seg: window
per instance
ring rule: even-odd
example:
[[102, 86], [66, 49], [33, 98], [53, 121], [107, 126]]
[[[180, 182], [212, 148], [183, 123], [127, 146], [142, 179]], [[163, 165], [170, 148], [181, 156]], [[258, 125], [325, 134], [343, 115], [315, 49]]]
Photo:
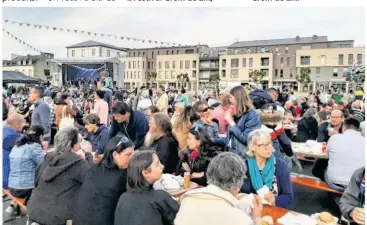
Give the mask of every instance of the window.
[[309, 46], [301, 46], [302, 51], [303, 50], [307, 50], [311, 49], [311, 46], [307, 45]]
[[339, 54], [338, 59], [338, 65], [343, 65], [344, 64], [343, 60], [344, 56], [343, 54]]
[[337, 77], [338, 75], [338, 68], [334, 68], [333, 71], [333, 77]]
[[166, 52], [167, 56], [169, 53], [168, 49]]
[[310, 56], [301, 56], [301, 65], [310, 65]]
[[280, 69], [280, 77], [283, 78], [283, 69]]
[[326, 63], [326, 56], [325, 55], [321, 55], [321, 65], [325, 65]]
[[175, 71], [171, 71], [171, 78], [173, 79], [177, 78], [176, 77]]
[[249, 67], [253, 67], [253, 58], [249, 58]]
[[145, 69], [145, 62], [143, 60], [142, 65], [142, 69]]
[[189, 69], [190, 67], [190, 62], [191, 61], [187, 60], [185, 62], [185, 69]]
[[159, 79], [163, 79], [163, 71], [160, 71], [159, 74]]
[[276, 53], [278, 53], [279, 49], [279, 47], [276, 47], [275, 50]]
[[243, 58], [242, 61], [242, 67], [246, 67], [246, 58]]
[[285, 54], [288, 54], [288, 46], [286, 46], [285, 49]]
[[269, 66], [269, 58], [261, 58], [261, 66]]
[[145, 52], [143, 52], [142, 54], [143, 58], [145, 56]]
[[160, 51], [159, 52], [158, 50], [157, 55], [160, 55]]
[[357, 54], [357, 62], [360, 66], [362, 63], [362, 54]]
[[75, 50], [72, 50], [72, 57], [76, 56], [75, 55]]
[[280, 60], [280, 64], [283, 64], [284, 62], [283, 57], [281, 57]]
[[138, 52], [138, 57], [140, 57], [140, 52]]
[[158, 68], [161, 69], [162, 69], [162, 62], [160, 60], [159, 62], [158, 65], [159, 63]]
[[134, 57], [135, 57], [136, 53], [134, 51], [133, 56]]
[[275, 69], [274, 76], [277, 77], [278, 75], [278, 69]]
[[165, 61], [165, 69], [169, 69], [170, 65], [169, 66], [169, 61]]
[[180, 69], [183, 69], [183, 61], [180, 61]]
[[176, 67], [176, 65], [175, 61], [172, 61], [172, 69], [175, 69]]
[[232, 68], [236, 68], [239, 67], [239, 59], [231, 59], [231, 66]]
[[192, 68], [196, 68], [196, 60], [193, 60], [192, 63]]
[[353, 63], [353, 54], [348, 54], [348, 65], [352, 65]]
[[117, 56], [119, 59], [120, 55], [120, 52], [117, 52]]
[[133, 69], [137, 68], [136, 67], [136, 63], [137, 62], [133, 61]]
[[180, 54], [180, 52], [181, 51], [177, 50], [177, 54]]
[[343, 68], [343, 77], [346, 77], [347, 76], [348, 68]]
[[263, 54], [265, 52], [265, 48], [262, 48], [261, 51]]
[[168, 71], [165, 71], [165, 79], [169, 79]]
[[290, 74], [291, 79], [293, 76], [292, 71]]
[[140, 69], [140, 61], [137, 61], [137, 68]]
[[134, 79], [136, 79], [136, 71], [134, 71]]
[[131, 69], [131, 61], [129, 61], [128, 64], [128, 69]]
[[226, 77], [226, 70], [222, 70], [222, 76], [223, 78]]
[[172, 50], [172, 56], [174, 54], [174, 50]]
[[107, 57], [110, 57], [110, 50], [107, 50]]
[[140, 71], [138, 71], [138, 77], [136, 78], [140, 79]]
[[29, 60], [28, 65], [32, 65], [32, 60]]
[[146, 69], [150, 69], [150, 62], [147, 62], [147, 66], [148, 68]]
[[286, 62], [287, 66], [290, 66], [290, 57], [287, 57], [287, 61]]
[[223, 59], [222, 62], [222, 67], [226, 67], [226, 59]]
[[92, 49], [92, 56], [95, 56], [95, 49]]
[[153, 62], [150, 63], [152, 64], [151, 67], [153, 70], [154, 68], [155, 67]]
[[320, 67], [317, 67], [316, 70], [316, 74], [320, 74]]
[[231, 69], [231, 73], [230, 77], [233, 78], [238, 78], [238, 69]]
[[154, 52], [151, 52], [151, 57], [154, 58]]

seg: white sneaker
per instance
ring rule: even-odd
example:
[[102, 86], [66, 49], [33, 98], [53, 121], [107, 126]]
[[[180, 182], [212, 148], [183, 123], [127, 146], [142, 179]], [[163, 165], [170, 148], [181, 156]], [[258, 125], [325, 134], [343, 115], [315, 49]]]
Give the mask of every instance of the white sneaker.
[[12, 204], [6, 208], [5, 212], [10, 214], [14, 213], [14, 212], [16, 205], [14, 204]]

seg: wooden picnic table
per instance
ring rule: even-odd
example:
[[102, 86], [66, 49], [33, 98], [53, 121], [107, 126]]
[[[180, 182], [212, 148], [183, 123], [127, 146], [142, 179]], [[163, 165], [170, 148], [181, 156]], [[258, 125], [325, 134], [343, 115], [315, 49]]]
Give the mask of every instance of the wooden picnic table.
[[293, 152], [297, 154], [298, 158], [299, 159], [303, 160], [301, 159], [305, 157], [310, 157], [320, 159], [328, 159], [328, 157], [325, 151], [325, 154], [317, 154], [310, 152]]

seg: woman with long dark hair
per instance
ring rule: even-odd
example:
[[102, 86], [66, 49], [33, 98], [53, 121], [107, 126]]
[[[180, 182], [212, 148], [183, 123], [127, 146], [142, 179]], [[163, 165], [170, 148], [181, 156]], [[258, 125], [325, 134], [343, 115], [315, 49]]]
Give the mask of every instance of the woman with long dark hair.
[[179, 209], [178, 203], [164, 190], [153, 190], [153, 183], [160, 179], [162, 175], [164, 167], [161, 163], [155, 151], [144, 151], [136, 152], [132, 157], [128, 166], [127, 173], [127, 192], [121, 195], [116, 208], [114, 225], [130, 225], [134, 224], [145, 225], [172, 225]]
[[184, 172], [190, 172], [192, 181], [202, 186], [207, 186], [206, 177], [206, 171], [211, 159], [221, 152], [221, 147], [215, 146], [210, 137], [205, 131], [205, 129], [200, 127], [196, 127], [189, 130], [187, 142], [187, 149], [182, 152], [182, 156], [180, 161], [177, 166], [176, 175], [184, 176]]
[[43, 139], [44, 131], [43, 127], [38, 125], [34, 125], [26, 131], [26, 133], [17, 141], [15, 146], [13, 147], [9, 157], [10, 159], [10, 166], [9, 185], [10, 193], [14, 196], [20, 198], [24, 198], [28, 200], [31, 194], [34, 187], [34, 178], [36, 169], [38, 165], [43, 159], [45, 154], [43, 151], [41, 143]]
[[118, 199], [126, 190], [126, 169], [134, 150], [134, 143], [126, 137], [118, 137], [118, 136], [111, 139], [106, 148], [105, 153], [101, 161], [97, 165], [93, 167], [91, 171], [84, 180], [83, 184], [79, 193], [78, 199], [76, 207], [76, 212], [73, 221], [74, 225], [114, 225], [114, 214]]

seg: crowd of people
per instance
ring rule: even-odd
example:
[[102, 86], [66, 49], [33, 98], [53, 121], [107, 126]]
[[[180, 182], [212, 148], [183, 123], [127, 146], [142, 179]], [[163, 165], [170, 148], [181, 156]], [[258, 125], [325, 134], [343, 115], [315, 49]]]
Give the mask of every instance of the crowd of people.
[[[337, 91], [333, 93], [310, 93], [308, 97], [295, 97], [294, 93], [275, 89], [247, 91], [242, 85], [220, 91], [206, 90], [199, 96], [191, 96], [184, 90], [162, 87], [148, 89], [144, 86], [131, 92], [115, 87], [104, 70], [95, 86], [35, 86], [29, 89], [9, 87], [3, 91], [3, 188], [7, 188], [13, 196], [26, 199], [29, 223], [44, 225], [61, 225], [72, 219], [73, 225], [86, 224], [193, 225], [198, 224], [261, 224], [262, 203], [289, 209], [294, 200], [291, 172], [293, 165], [302, 173], [302, 166], [292, 148], [292, 142], [304, 142], [311, 140], [327, 143], [327, 159], [317, 160], [311, 173], [325, 181], [331, 188], [344, 192], [340, 202], [340, 211], [345, 218], [358, 224], [364, 224], [364, 192], [365, 188], [364, 167], [365, 144], [364, 135], [364, 98], [352, 91], [344, 95]], [[183, 175], [190, 172], [191, 180], [202, 187], [186, 192], [177, 202], [167, 191], [154, 189], [153, 184], [165, 174]], [[239, 207], [240, 193], [254, 193], [253, 210], [247, 211]], [[17, 207], [13, 202], [6, 211], [10, 213]]]

